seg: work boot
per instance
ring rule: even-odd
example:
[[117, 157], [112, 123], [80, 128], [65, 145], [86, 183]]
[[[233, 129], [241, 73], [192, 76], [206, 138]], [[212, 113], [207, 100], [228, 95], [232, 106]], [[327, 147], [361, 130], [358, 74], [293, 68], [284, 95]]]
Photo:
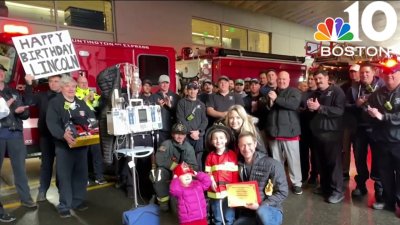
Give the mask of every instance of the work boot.
[[38, 202], [42, 202], [47, 200], [46, 197], [46, 193], [42, 192], [39, 192], [37, 196], [36, 202], [37, 201]]
[[357, 185], [355, 189], [353, 190], [351, 194], [352, 194], [353, 197], [360, 197], [366, 195], [368, 192], [367, 188], [365, 186]]

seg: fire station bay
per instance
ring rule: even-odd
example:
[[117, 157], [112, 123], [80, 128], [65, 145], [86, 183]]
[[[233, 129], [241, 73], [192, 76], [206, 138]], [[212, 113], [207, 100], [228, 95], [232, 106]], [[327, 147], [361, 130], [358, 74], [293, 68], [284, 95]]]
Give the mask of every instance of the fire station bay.
[[0, 3], [0, 224], [37, 225], [152, 225], [299, 224], [353, 225], [400, 224], [400, 24], [400, 2], [396, 1], [155, 1], [33, 1], [7, 0]]

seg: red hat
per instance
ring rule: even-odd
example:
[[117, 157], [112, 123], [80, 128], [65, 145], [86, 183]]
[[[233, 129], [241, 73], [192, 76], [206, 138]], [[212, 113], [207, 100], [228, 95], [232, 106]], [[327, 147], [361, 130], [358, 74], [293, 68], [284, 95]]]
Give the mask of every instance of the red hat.
[[195, 173], [193, 169], [191, 168], [190, 167], [187, 163], [183, 162], [177, 166], [174, 170], [173, 173], [178, 177], [185, 174], [189, 173], [193, 175], [194, 177], [194, 173]]

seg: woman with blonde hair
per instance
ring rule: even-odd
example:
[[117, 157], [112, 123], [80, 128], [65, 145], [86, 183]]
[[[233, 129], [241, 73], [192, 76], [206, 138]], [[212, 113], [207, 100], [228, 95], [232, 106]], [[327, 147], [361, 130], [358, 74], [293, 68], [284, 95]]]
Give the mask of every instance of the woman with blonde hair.
[[239, 105], [234, 105], [229, 108], [227, 113], [224, 119], [223, 120], [224, 124], [232, 130], [234, 134], [235, 138], [234, 149], [238, 151], [237, 144], [237, 138], [241, 132], [245, 132], [243, 131], [249, 132], [253, 134], [257, 137], [257, 145], [256, 150], [265, 153], [267, 153], [264, 142], [262, 140], [260, 135], [260, 131], [258, 129], [255, 125], [258, 121], [257, 122], [258, 119], [248, 114], [245, 110], [243, 106]]

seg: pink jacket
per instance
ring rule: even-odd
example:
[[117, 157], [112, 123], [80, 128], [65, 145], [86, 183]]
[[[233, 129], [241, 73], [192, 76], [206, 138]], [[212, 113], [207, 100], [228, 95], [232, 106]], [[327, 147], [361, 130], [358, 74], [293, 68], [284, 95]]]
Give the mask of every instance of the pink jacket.
[[178, 178], [174, 178], [171, 182], [170, 187], [170, 194], [177, 198], [178, 206], [178, 216], [180, 223], [185, 223], [197, 220], [204, 219], [207, 217], [206, 204], [204, 193], [211, 185], [211, 180], [209, 175], [202, 172], [198, 172], [196, 177], [188, 187], [182, 186]]

